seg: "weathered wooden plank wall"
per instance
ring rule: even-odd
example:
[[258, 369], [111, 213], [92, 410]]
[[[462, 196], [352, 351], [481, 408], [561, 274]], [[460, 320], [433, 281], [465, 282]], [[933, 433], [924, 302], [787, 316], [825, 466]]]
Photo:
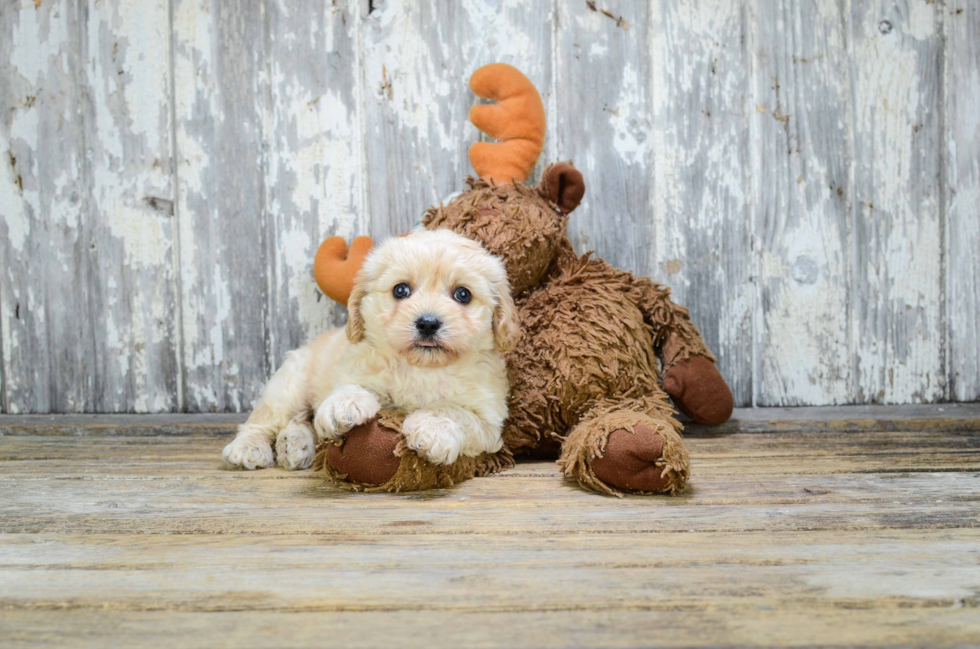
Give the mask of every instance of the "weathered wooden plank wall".
[[752, 405], [755, 386], [754, 304], [755, 296], [752, 229], [748, 209], [749, 159], [746, 94], [751, 77], [747, 23], [748, 6], [738, 2], [691, 3], [667, 2], [654, 5], [650, 22], [649, 53], [652, 74], [653, 204], [647, 211], [653, 214], [655, 246], [647, 247], [647, 272], [673, 287], [674, 299], [690, 306], [698, 324], [712, 348], [724, 353], [723, 368], [738, 403]]
[[974, 0], [699, 0], [525, 2], [520, 0], [283, 2], [271, 0], [17, 0], [0, 4], [0, 379], [3, 412], [247, 410], [283, 354], [345, 315], [316, 291], [309, 272], [317, 244], [325, 235], [396, 234], [413, 226], [425, 208], [459, 190], [469, 170], [465, 149], [480, 135], [465, 119], [473, 98], [465, 82], [477, 66], [497, 59], [520, 66], [540, 88], [550, 118], [543, 163], [572, 157], [586, 175], [589, 191], [570, 228], [577, 246], [672, 285], [675, 297], [690, 307], [742, 405], [925, 402], [980, 399], [980, 8]]
[[0, 149], [4, 158], [0, 178], [1, 279], [0, 286], [4, 411], [164, 411], [179, 408], [177, 371], [173, 247], [175, 232], [171, 198], [174, 187], [171, 165], [168, 11], [166, 0], [131, 3], [39, 3], [31, 2], [0, 4]]
[[[942, 239], [940, 202], [941, 132], [942, 39], [942, 7], [934, 3], [898, 3], [880, 0], [855, 0], [852, 8], [849, 63], [853, 90], [853, 195], [851, 201], [855, 242], [852, 275], [856, 364], [854, 378], [860, 400], [932, 401], [942, 397], [946, 388], [943, 367], [942, 307]], [[957, 20], [954, 2], [949, 20]]]
[[954, 400], [968, 401], [980, 398], [980, 267], [980, 153], [980, 35], [980, 3], [969, 2], [945, 12], [944, 30], [943, 127], [942, 137], [945, 174], [940, 200], [945, 213], [944, 234], [945, 267], [943, 304], [947, 336], [945, 350], [949, 396]]
[[850, 82], [847, 73], [847, 11], [835, 1], [782, 0], [760, 3], [750, 8], [749, 35], [753, 72], [750, 127], [750, 166], [754, 181], [749, 199], [754, 239], [758, 241], [757, 278], [757, 402], [763, 405], [824, 401], [833, 403], [856, 399], [852, 371], [849, 289], [850, 196], [849, 111]]

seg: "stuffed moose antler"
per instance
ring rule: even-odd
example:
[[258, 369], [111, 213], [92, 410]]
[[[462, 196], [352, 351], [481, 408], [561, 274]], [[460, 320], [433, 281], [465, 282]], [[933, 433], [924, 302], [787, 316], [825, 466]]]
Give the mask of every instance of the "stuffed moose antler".
[[[479, 242], [505, 262], [522, 324], [522, 339], [507, 358], [511, 386], [510, 415], [503, 432], [505, 449], [494, 456], [465, 457], [448, 467], [431, 466], [400, 444], [398, 414], [389, 413], [348, 433], [344, 445], [322, 448], [318, 463], [338, 483], [353, 489], [406, 490], [448, 485], [473, 476], [501, 470], [511, 465], [513, 455], [555, 456], [564, 473], [588, 489], [611, 494], [679, 492], [689, 479], [689, 463], [674, 405], [697, 422], [719, 424], [732, 414], [733, 397], [686, 308], [671, 302], [669, 288], [611, 267], [601, 259], [575, 253], [566, 235], [568, 216], [579, 204], [586, 188], [581, 174], [568, 163], [550, 164], [537, 188], [523, 185], [543, 147], [546, 115], [538, 92], [523, 74], [509, 65], [497, 63], [481, 67], [469, 81], [475, 94], [498, 103], [474, 106], [470, 114], [473, 123], [497, 141], [472, 145], [469, 158], [480, 179], [467, 179], [470, 188], [444, 205], [428, 209], [421, 224], [428, 229], [448, 228]], [[359, 237], [345, 257], [346, 243], [333, 237], [324, 242], [317, 255], [314, 274], [324, 292], [340, 302], [348, 296], [355, 269], [371, 246]]]
[[469, 113], [470, 120], [479, 129], [497, 141], [493, 143], [475, 142], [469, 149], [469, 160], [479, 176], [488, 182], [523, 182], [531, 172], [543, 148], [546, 122], [544, 107], [539, 94], [527, 77], [510, 66], [498, 63], [485, 66], [477, 70], [470, 79], [470, 88], [479, 97], [495, 100], [496, 104], [473, 106]]

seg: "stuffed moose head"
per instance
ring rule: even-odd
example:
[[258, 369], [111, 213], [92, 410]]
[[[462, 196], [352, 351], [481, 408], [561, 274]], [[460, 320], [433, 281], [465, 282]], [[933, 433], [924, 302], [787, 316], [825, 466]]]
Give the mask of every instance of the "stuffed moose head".
[[[609, 494], [679, 492], [689, 479], [689, 460], [674, 406], [699, 423], [718, 424], [730, 418], [734, 399], [686, 308], [671, 302], [669, 288], [611, 267], [601, 259], [575, 253], [565, 233], [569, 215], [579, 204], [586, 190], [582, 174], [569, 163], [550, 164], [537, 188], [523, 184], [542, 150], [546, 115], [537, 89], [518, 69], [500, 63], [484, 66], [474, 73], [469, 84], [474, 93], [497, 103], [472, 107], [470, 121], [497, 141], [473, 144], [469, 159], [480, 178], [468, 180], [469, 189], [445, 204], [429, 209], [421, 222], [426, 229], [447, 228], [477, 241], [505, 261], [522, 328], [520, 340], [507, 359], [511, 392], [502, 452], [475, 458], [462, 457], [449, 467], [428, 464], [400, 443], [399, 427], [402, 415], [391, 411], [349, 432], [342, 443], [321, 447], [316, 464], [340, 484], [354, 489], [395, 491], [447, 486], [476, 475], [484, 475], [510, 467], [516, 454], [556, 458], [565, 475], [576, 479], [585, 488]], [[356, 272], [371, 246], [370, 238], [358, 237], [348, 253], [344, 239], [330, 237], [318, 250], [314, 273], [323, 292], [345, 304]]]

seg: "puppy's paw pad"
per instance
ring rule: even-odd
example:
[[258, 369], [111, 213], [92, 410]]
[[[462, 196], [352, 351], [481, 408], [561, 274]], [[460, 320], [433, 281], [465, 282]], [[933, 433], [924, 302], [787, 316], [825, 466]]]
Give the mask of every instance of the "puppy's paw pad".
[[460, 432], [456, 423], [451, 419], [423, 411], [419, 411], [408, 416], [403, 423], [402, 430], [407, 446], [421, 455], [434, 464], [451, 464], [458, 458], [460, 451]]
[[222, 458], [225, 464], [230, 467], [251, 470], [271, 467], [275, 465], [273, 450], [270, 444], [264, 439], [252, 437], [238, 437], [225, 447], [222, 453]]
[[355, 386], [348, 386], [337, 391], [329, 396], [318, 409], [314, 421], [314, 427], [319, 438], [335, 439], [340, 437], [352, 428], [365, 423], [377, 415], [381, 408], [380, 403], [376, 395], [366, 389]]
[[283, 429], [277, 437], [276, 446], [276, 453], [277, 463], [282, 467], [288, 470], [301, 470], [309, 468], [312, 464], [315, 454], [315, 441], [312, 433], [307, 426], [294, 425]]

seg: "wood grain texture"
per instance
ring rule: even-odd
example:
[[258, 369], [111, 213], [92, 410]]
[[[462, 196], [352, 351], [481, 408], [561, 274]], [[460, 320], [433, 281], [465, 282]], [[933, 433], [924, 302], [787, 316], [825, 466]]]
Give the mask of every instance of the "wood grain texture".
[[[84, 295], [74, 290], [78, 281], [89, 282], [88, 242], [81, 224], [89, 202], [84, 163], [84, 129], [80, 119], [81, 89], [81, 35], [84, 24], [72, 2], [36, 7], [26, 0], [16, 3], [5, 2], [0, 9], [2, 36], [0, 43], [0, 99], [2, 106], [0, 145], [3, 150], [0, 196], [2, 211], [3, 282], [0, 330], [3, 344], [4, 408], [6, 412], [79, 411], [93, 398], [94, 377], [84, 375], [83, 366], [96, 355], [90, 329], [91, 310]], [[59, 307], [74, 312], [81, 328], [58, 314]], [[63, 351], [59, 354], [47, 350], [52, 337]], [[46, 263], [34, 261], [43, 249]]]
[[[551, 646], [576, 647], [695, 646], [714, 643], [718, 646], [760, 646], [760, 636], [777, 646], [798, 646], [811, 639], [843, 647], [839, 630], [846, 630], [848, 646], [895, 646], [900, 644], [937, 647], [951, 647], [972, 645], [978, 630], [976, 609], [937, 607], [910, 609], [895, 607], [869, 611], [849, 609], [849, 602], [842, 602], [838, 607], [818, 610], [808, 607], [781, 606], [775, 609], [769, 604], [732, 612], [704, 606], [693, 616], [690, 608], [675, 607], [665, 610], [642, 606], [624, 611], [556, 611], [538, 620], [524, 612], [457, 613], [447, 625], [444, 613], [405, 611], [323, 613], [231, 612], [225, 613], [141, 612], [133, 613], [0, 611], [0, 628], [7, 629], [11, 647], [26, 647], [41, 643], [63, 646], [104, 646], [125, 633], [125, 639], [135, 646], [171, 648], [177, 636], [181, 646], [209, 648], [217, 644], [270, 648], [304, 648], [322, 643], [326, 633], [337, 646], [360, 648], [395, 645], [407, 647], [534, 647]], [[630, 629], [629, 637], [616, 638], [617, 629]]]
[[980, 275], [980, 181], [980, 39], [980, 5], [968, 2], [952, 2], [941, 7], [945, 37], [943, 98], [944, 126], [945, 184], [941, 187], [946, 213], [946, 312], [949, 398], [961, 401], [980, 400]]
[[[248, 609], [302, 612], [370, 611], [375, 610], [456, 613], [523, 612], [543, 617], [562, 610], [610, 611], [646, 608], [661, 611], [711, 600], [728, 609], [747, 609], [766, 602], [766, 597], [746, 593], [764, 574], [770, 581], [765, 590], [783, 593], [785, 607], [830, 608], [849, 599], [873, 601], [888, 591], [895, 607], [936, 608], [959, 597], [972, 597], [971, 588], [980, 576], [980, 568], [970, 564], [971, 542], [969, 531], [871, 533], [863, 544], [850, 539], [833, 539], [832, 533], [775, 533], [765, 543], [759, 534], [729, 535], [712, 534], [664, 535], [655, 548], [643, 542], [627, 545], [619, 534], [610, 539], [556, 537], [545, 539], [523, 534], [516, 538], [491, 533], [467, 543], [429, 532], [401, 534], [395, 530], [377, 539], [376, 552], [365, 551], [365, 540], [354, 535], [328, 540], [309, 535], [218, 538], [196, 535], [190, 539], [157, 534], [128, 540], [108, 535], [4, 535], [0, 569], [11, 592], [29, 592], [31, 597], [5, 597], [0, 602], [6, 610], [192, 611], [217, 612], [240, 610], [247, 595], [253, 593]], [[916, 584], [892, 574], [895, 564], [921, 560], [925, 554], [934, 573]], [[381, 595], [371, 574], [387, 571], [391, 587]], [[497, 571], [493, 584], [482, 590], [472, 583]], [[861, 571], [858, 584], [848, 585], [848, 569]], [[40, 543], [47, 547], [42, 557], [31, 546]], [[885, 584], [867, 583], [873, 577], [885, 578]], [[142, 600], [133, 598], [134, 591], [147, 593]], [[514, 542], [522, 543], [522, 552], [514, 553]], [[255, 592], [255, 584], [262, 584], [266, 592]], [[529, 588], [538, 598], [527, 600]]]
[[352, 1], [305, 5], [264, 2], [262, 16], [265, 22], [265, 59], [260, 84], [263, 95], [263, 149], [265, 153], [265, 201], [270, 235], [269, 258], [269, 367], [278, 368], [287, 352], [307, 342], [327, 328], [345, 323], [346, 309], [325, 297], [311, 280], [313, 259], [321, 240], [335, 234], [351, 239], [369, 229], [363, 217], [360, 161], [363, 136], [358, 125], [356, 28], [361, 3]]
[[260, 0], [230, 3], [213, 0], [176, 0], [173, 7], [175, 123], [178, 187], [177, 213], [179, 238], [183, 397], [182, 410], [201, 412], [249, 409], [272, 371], [268, 358], [270, 289], [269, 264], [273, 242], [265, 203], [262, 94], [258, 81], [263, 71], [265, 44]]
[[[792, 494], [788, 484], [814, 489], [820, 480], [836, 480], [828, 476], [857, 472], [891, 474], [895, 491], [880, 497], [881, 502], [899, 505], [903, 502], [884, 502], [906, 487], [914, 492], [948, 489], [951, 495], [972, 487], [980, 445], [973, 431], [824, 431], [808, 433], [790, 432], [692, 436], [687, 440], [701, 476], [683, 498], [703, 504], [725, 504], [740, 498], [748, 502], [776, 492], [762, 490], [762, 496], [750, 494], [771, 475], [784, 485], [779, 493]], [[320, 488], [324, 483], [315, 472], [287, 473], [281, 471], [237, 472], [223, 469], [219, 452], [232, 433], [221, 436], [200, 433], [182, 436], [142, 436], [136, 431], [133, 436], [92, 435], [87, 439], [60, 439], [42, 435], [10, 437], [0, 440], [0, 462], [4, 463], [3, 487], [12, 497], [17, 481], [30, 478], [40, 489], [12, 500], [6, 514], [18, 513], [35, 523], [46, 509], [70, 483], [79, 496], [105, 490], [106, 496], [130, 489], [155, 492], [187, 479], [188, 472], [202, 489], [200, 502], [183, 502], [176, 494], [169, 500], [186, 511], [196, 510], [202, 514], [228, 506], [223, 500], [252, 482], [274, 481], [253, 497], [255, 519], [275, 512], [258, 512], [257, 504], [273, 504], [280, 490], [293, 488], [283, 480], [310, 480], [306, 484], [317, 497], [342, 497], [340, 490]], [[525, 479], [544, 477], [562, 478], [554, 462], [522, 463], [498, 476], [500, 480], [517, 481], [546, 502], [575, 502], [584, 507], [603, 507], [603, 499], [590, 499], [570, 481], [558, 492], [538, 490], [548, 486]], [[398, 508], [400, 500], [381, 499], [360, 501], [359, 508]], [[749, 487], [730, 485], [731, 479], [743, 476], [750, 461], [756, 472]], [[153, 513], [126, 507], [111, 514], [139, 519]], [[298, 500], [288, 507], [315, 515], [316, 504]], [[317, 522], [315, 530], [337, 532], [342, 521]], [[436, 491], [412, 494], [408, 501], [442, 498]], [[97, 514], [104, 511], [89, 501], [81, 501], [85, 506], [78, 513]], [[284, 524], [283, 532], [296, 533], [307, 520]], [[16, 532], [25, 521], [11, 518], [5, 531]], [[920, 476], [934, 471], [961, 474], [944, 478]], [[170, 530], [184, 529], [180, 521], [160, 523]], [[133, 487], [125, 482], [156, 476], [154, 480]], [[719, 525], [721, 521], [703, 521], [695, 527]], [[658, 521], [636, 521], [639, 526], [655, 525]], [[496, 491], [486, 496], [485, 505], [496, 498]], [[642, 498], [633, 503], [642, 507]], [[799, 461], [791, 459], [802, 452]]]
[[109, 412], [174, 410], [176, 347], [174, 328], [172, 184], [170, 178], [169, 46], [166, 1], [129, 5], [103, 4], [91, 7], [68, 2], [6, 3], [1, 10], [0, 93], [4, 101], [0, 143], [4, 159], [0, 205], [3, 257], [2, 315], [4, 406], [8, 412]]
[[696, 435], [688, 440], [695, 463], [691, 488], [679, 497], [605, 497], [585, 492], [562, 478], [553, 462], [525, 462], [504, 473], [425, 493], [363, 495], [339, 490], [311, 471], [226, 471], [220, 467], [221, 436], [203, 435], [61, 437], [38, 435], [0, 437], [0, 626], [6, 646], [158, 645], [213, 646], [232, 642], [253, 646], [305, 646], [325, 642], [346, 646], [561, 646], [951, 646], [969, 644], [979, 635], [976, 544], [980, 513], [980, 438], [975, 431], [898, 431]]
[[853, 97], [853, 182], [850, 205], [853, 215], [853, 258], [850, 301], [855, 356], [852, 377], [856, 392], [850, 401], [899, 403], [930, 402], [944, 398], [946, 388], [941, 313], [943, 243], [940, 222], [940, 167], [942, 59], [941, 5], [920, 0], [901, 1], [853, 0], [850, 42]]
[[474, 69], [496, 59], [517, 65], [540, 88], [549, 118], [545, 148], [532, 182], [546, 163], [572, 158], [585, 175], [587, 196], [569, 223], [575, 246], [674, 287], [676, 301], [689, 306], [742, 406], [921, 402], [980, 399], [980, 219], [980, 108], [976, 5], [916, 0], [567, 2], [346, 0], [300, 7], [276, 1], [155, 0], [89, 3], [17, 0], [0, 5], [0, 412], [247, 412], [285, 353], [345, 316], [318, 292], [309, 272], [317, 244], [330, 234], [390, 236], [412, 228], [425, 208], [461, 190], [470, 168], [465, 151], [481, 136], [465, 118], [475, 99], [466, 84]]
[[364, 181], [371, 224], [370, 234], [377, 239], [404, 233], [417, 225], [425, 209], [464, 189], [464, 177], [474, 174], [467, 157], [468, 147], [479, 138], [479, 131], [467, 121], [470, 107], [479, 101], [468, 89], [469, 76], [481, 65], [498, 61], [515, 65], [533, 81], [547, 104], [551, 89], [551, 6], [546, 3], [481, 0], [421, 2], [372, 2], [373, 12], [363, 16], [361, 34], [362, 127], [366, 135], [366, 164]]
[[98, 412], [128, 411], [155, 412], [178, 408], [177, 322], [172, 318], [177, 300], [172, 248], [176, 234], [173, 203], [168, 10], [167, 0], [138, 3], [100, 3], [85, 7], [83, 125], [90, 200], [82, 221], [94, 225], [86, 254], [80, 256], [89, 266], [88, 281], [73, 287], [88, 296], [96, 355], [88, 372], [94, 376], [94, 393], [86, 409]]
[[848, 76], [846, 17], [835, 0], [802, 1], [750, 2], [749, 36], [753, 71], [753, 106], [750, 129], [753, 176], [753, 225], [759, 254], [758, 271], [760, 291], [756, 319], [757, 356], [755, 404], [764, 406], [845, 403], [853, 400], [851, 369], [852, 336], [849, 330], [850, 176], [850, 82]]
[[674, 301], [688, 306], [707, 343], [714, 352], [738, 404], [751, 405], [753, 396], [753, 320], [756, 294], [753, 245], [746, 185], [750, 178], [747, 124], [750, 94], [750, 68], [746, 37], [746, 10], [743, 4], [726, 2], [684, 3], [664, 1], [653, 4], [650, 34], [650, 54], [653, 65], [653, 185], [656, 246], [648, 248], [649, 266], [656, 279], [672, 287]]
[[[736, 408], [730, 420], [719, 426], [698, 425], [679, 416], [684, 423], [686, 436], [714, 435], [732, 433], [789, 432], [854, 432], [867, 430], [881, 432], [918, 431], [964, 432], [980, 429], [980, 403], [928, 405], [771, 408]], [[69, 415], [7, 415], [0, 417], [0, 436], [86, 437], [91, 436], [181, 436], [210, 434], [230, 436], [246, 418], [246, 413], [215, 413], [209, 414]]]
[[619, 2], [587, 3], [558, 3], [557, 7], [556, 64], [556, 141], [559, 159], [571, 159], [584, 175], [587, 189], [581, 205], [570, 217], [568, 232], [579, 253], [591, 250], [614, 266], [631, 269], [642, 275], [651, 275], [650, 247], [654, 240], [653, 197], [654, 118], [651, 91], [652, 60], [647, 52], [652, 8], [649, 3]]

